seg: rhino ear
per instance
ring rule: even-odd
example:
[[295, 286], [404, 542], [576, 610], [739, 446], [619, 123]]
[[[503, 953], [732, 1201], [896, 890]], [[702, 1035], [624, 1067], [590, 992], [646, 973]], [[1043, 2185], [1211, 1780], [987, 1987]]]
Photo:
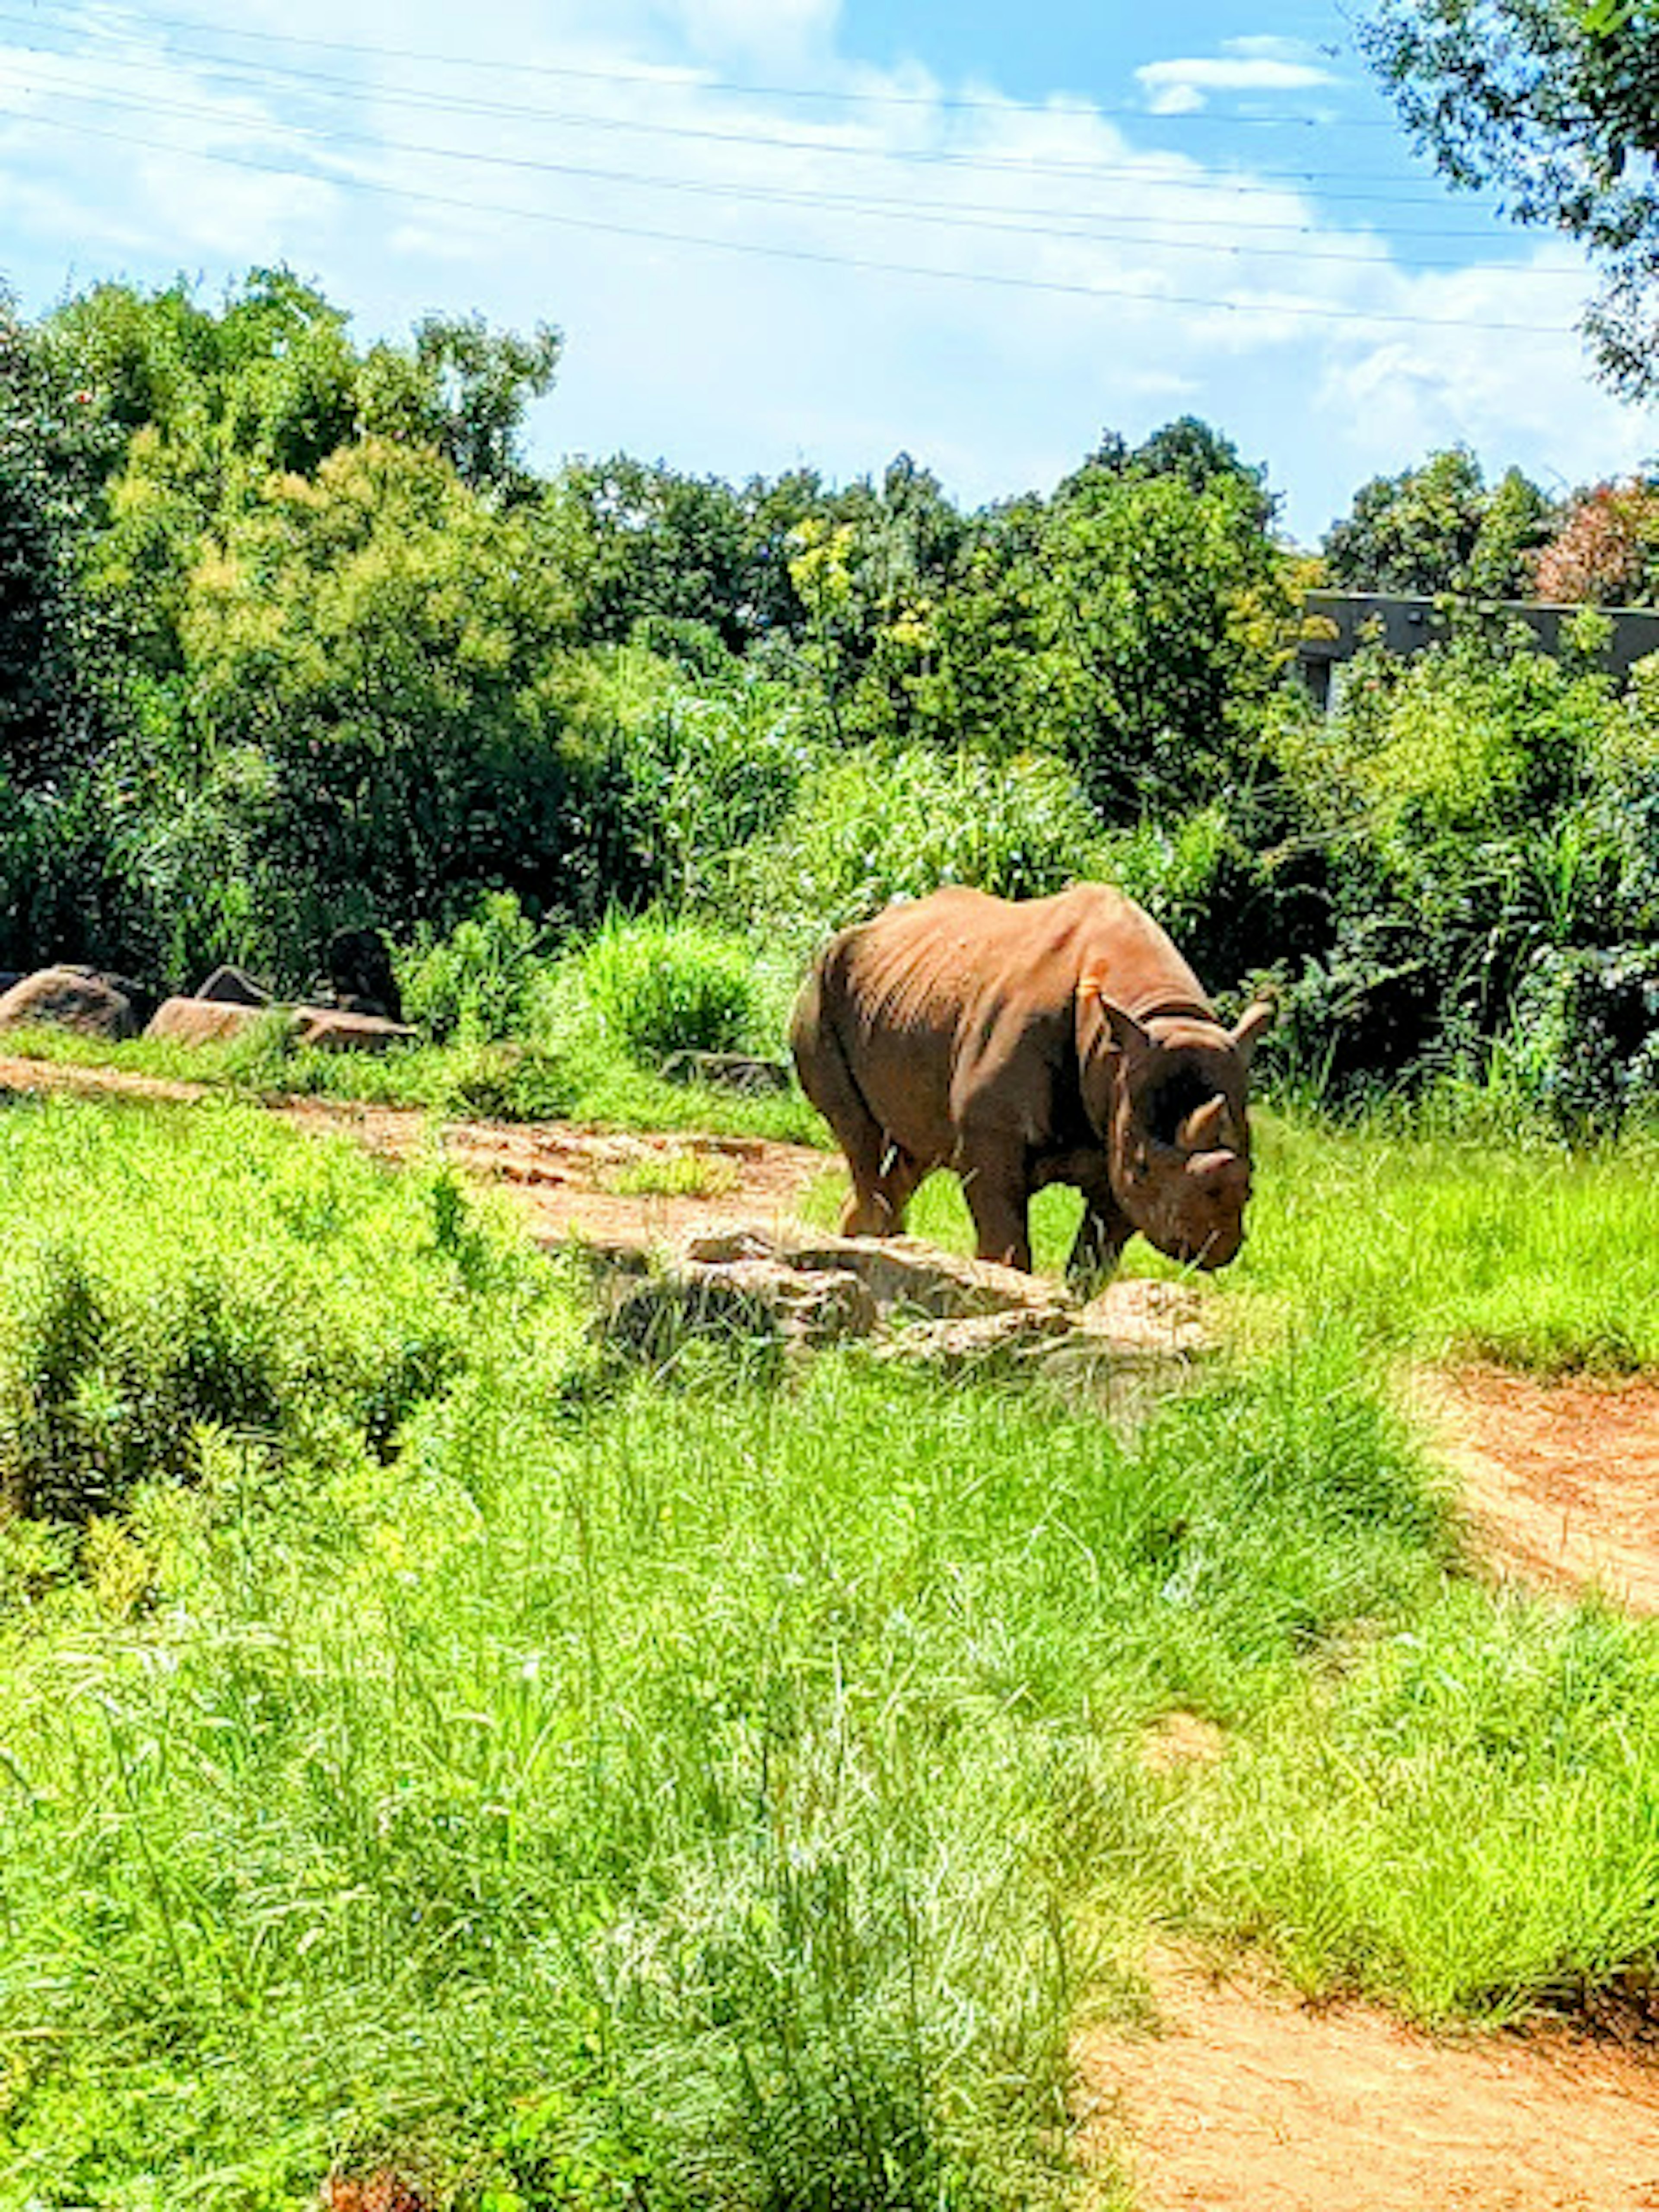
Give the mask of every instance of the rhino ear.
[[1149, 1032], [1131, 1013], [1105, 997], [1103, 992], [1100, 1000], [1103, 1015], [1112, 1041], [1127, 1056], [1133, 1057], [1152, 1049], [1152, 1040]]
[[1276, 1008], [1270, 1000], [1257, 1000], [1246, 1012], [1231, 1034], [1232, 1044], [1248, 1070], [1258, 1042], [1276, 1018]]

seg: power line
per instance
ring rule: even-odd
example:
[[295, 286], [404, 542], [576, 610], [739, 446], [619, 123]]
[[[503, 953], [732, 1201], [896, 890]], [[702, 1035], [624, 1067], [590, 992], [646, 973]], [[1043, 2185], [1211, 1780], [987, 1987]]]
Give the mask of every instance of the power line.
[[[343, 145], [514, 172], [622, 185], [627, 187], [737, 201], [748, 205], [786, 204], [812, 210], [830, 206], [860, 216], [1052, 242], [1128, 245], [1163, 252], [1182, 252], [1378, 269], [1385, 266], [1375, 254], [1219, 242], [1212, 237], [1213, 220], [1182, 224], [1179, 218], [1139, 218], [1174, 228], [1202, 229], [1204, 238], [1161, 237], [1099, 225], [1134, 219], [1110, 215], [1088, 226], [1048, 227], [1018, 209], [921, 205], [876, 196], [744, 185], [710, 179], [644, 175], [633, 171], [413, 143], [283, 122], [282, 134], [325, 145]], [[113, 92], [87, 92], [47, 81], [44, 88], [53, 97], [82, 105], [192, 119], [222, 120], [222, 110], [191, 102], [134, 99]], [[1579, 281], [1578, 272], [1489, 264], [1503, 275], [1546, 282]], [[1466, 260], [1407, 260], [1394, 256], [1386, 266], [1401, 270], [1472, 269]], [[1247, 226], [1243, 228], [1289, 229], [1306, 238], [1324, 235], [1312, 225]]]
[[1569, 327], [1334, 308], [1302, 301], [1224, 299], [948, 268], [729, 239], [597, 218], [487, 203], [351, 176], [325, 175], [195, 148], [183, 148], [132, 134], [0, 107], [0, 116], [83, 137], [125, 144], [170, 156], [398, 199], [586, 232], [823, 266], [1005, 289], [1139, 304], [1146, 307], [1193, 307], [1230, 315], [1259, 313], [1334, 323], [1497, 331], [1534, 337], [1571, 336]]
[[[458, 115], [689, 140], [748, 150], [761, 147], [840, 159], [873, 160], [924, 167], [963, 167], [996, 176], [1053, 175], [1073, 179], [1121, 179], [1144, 185], [1148, 179], [1148, 159], [1133, 166], [1104, 162], [1000, 158], [946, 149], [851, 144], [830, 138], [793, 137], [773, 132], [723, 131], [586, 111], [554, 110], [511, 102], [471, 100], [453, 95], [376, 86], [374, 97], [383, 105], [410, 106]], [[356, 80], [289, 67], [278, 69], [200, 57], [223, 76], [268, 90], [275, 76], [301, 86], [362, 98], [363, 86]], [[1254, 171], [1247, 177], [1230, 179], [1229, 189], [1243, 195], [1279, 197], [1284, 185], [1315, 187], [1350, 173], [1307, 170]], [[1323, 189], [1321, 198], [1358, 204], [1430, 207], [1443, 204], [1443, 196]], [[1158, 180], [1164, 189], [1213, 191], [1214, 173], [1198, 178], [1161, 175]], [[98, 59], [117, 68], [167, 74], [167, 62], [103, 55]], [[50, 48], [23, 48], [53, 59], [74, 61], [79, 57]], [[1050, 119], [1065, 119], [1066, 111], [1030, 110]], [[21, 20], [0, 14], [0, 22]]]
[[[167, 30], [289, 48], [298, 47], [444, 68], [574, 82], [647, 86], [678, 83], [721, 94], [956, 112], [1050, 115], [1067, 112], [1048, 102], [1014, 99], [768, 84], [711, 77], [690, 70], [676, 72], [658, 69], [600, 69], [545, 63], [499, 63], [470, 56], [293, 33], [266, 32], [200, 18], [168, 16], [123, 9], [129, 21]], [[1079, 106], [1093, 113], [1157, 124], [1322, 128], [1327, 118], [1285, 112], [1224, 116], [1204, 111], [1160, 112], [1143, 106], [1108, 104], [1077, 94]], [[1391, 118], [1345, 118], [1343, 128], [1397, 129]], [[72, 14], [45, 0], [37, 12]]]

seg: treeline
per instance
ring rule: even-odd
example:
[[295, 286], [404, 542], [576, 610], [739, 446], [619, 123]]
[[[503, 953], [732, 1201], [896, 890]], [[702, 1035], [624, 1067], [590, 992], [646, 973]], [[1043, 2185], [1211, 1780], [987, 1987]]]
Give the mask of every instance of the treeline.
[[[1366, 487], [1318, 560], [1279, 544], [1266, 477], [1206, 425], [1185, 418], [1134, 447], [1110, 435], [1054, 489], [965, 514], [909, 459], [841, 489], [807, 470], [735, 486], [622, 457], [532, 471], [520, 444], [526, 407], [553, 381], [559, 341], [433, 318], [402, 344], [357, 345], [343, 313], [284, 270], [256, 270], [216, 309], [188, 292], [101, 285], [33, 323], [0, 313], [0, 968], [81, 957], [175, 988], [227, 957], [297, 987], [335, 927], [366, 924], [432, 945], [492, 902], [554, 936], [654, 904], [789, 949], [893, 896], [954, 878], [1029, 894], [1088, 872], [1120, 879], [1164, 917], [1218, 986], [1275, 974], [1285, 1001], [1279, 1067], [1329, 1096], [1441, 1072], [1516, 1086], [1575, 1122], [1613, 1118], [1652, 1082], [1659, 1037], [1659, 675], [1621, 695], [1595, 669], [1594, 617], [1559, 663], [1505, 635], [1482, 605], [1539, 590], [1590, 601], [1641, 598], [1659, 544], [1659, 496], [1634, 483], [1553, 505], [1515, 471], [1491, 488], [1462, 452]], [[1407, 666], [1358, 663], [1322, 721], [1290, 673], [1303, 589], [1316, 582], [1460, 594], [1468, 608], [1449, 646]]]

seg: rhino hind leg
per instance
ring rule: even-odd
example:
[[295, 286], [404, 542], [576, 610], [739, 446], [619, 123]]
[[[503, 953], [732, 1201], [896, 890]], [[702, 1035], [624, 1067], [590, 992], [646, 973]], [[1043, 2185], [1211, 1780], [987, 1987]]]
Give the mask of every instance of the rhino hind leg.
[[846, 1056], [828, 1025], [816, 1020], [799, 1026], [795, 1041], [797, 1066], [804, 1091], [830, 1125], [846, 1157], [852, 1187], [839, 1224], [842, 1235], [884, 1237], [903, 1233], [905, 1208], [928, 1167], [893, 1143], [871, 1111], [848, 1066]]

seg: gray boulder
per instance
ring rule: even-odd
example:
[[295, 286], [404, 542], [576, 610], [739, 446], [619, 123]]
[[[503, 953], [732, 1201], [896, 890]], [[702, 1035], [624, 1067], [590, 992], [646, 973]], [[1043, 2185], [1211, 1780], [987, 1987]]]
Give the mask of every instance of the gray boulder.
[[37, 1025], [57, 1026], [115, 1042], [136, 1036], [142, 1026], [129, 994], [91, 969], [58, 965], [40, 970], [16, 981], [0, 996], [0, 1033]]

